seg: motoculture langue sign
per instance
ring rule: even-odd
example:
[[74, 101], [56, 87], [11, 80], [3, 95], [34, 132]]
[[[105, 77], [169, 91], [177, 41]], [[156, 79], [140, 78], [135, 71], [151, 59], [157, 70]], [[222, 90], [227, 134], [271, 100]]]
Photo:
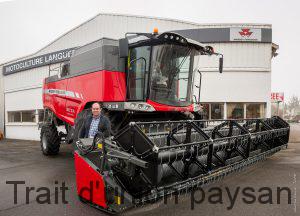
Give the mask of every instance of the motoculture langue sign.
[[69, 60], [73, 53], [75, 49], [76, 48], [68, 48], [70, 49], [66, 49], [38, 56], [32, 58], [26, 59], [7, 65], [3, 66], [3, 75], [7, 75], [18, 72], [38, 67], [55, 63], [63, 62], [64, 61]]

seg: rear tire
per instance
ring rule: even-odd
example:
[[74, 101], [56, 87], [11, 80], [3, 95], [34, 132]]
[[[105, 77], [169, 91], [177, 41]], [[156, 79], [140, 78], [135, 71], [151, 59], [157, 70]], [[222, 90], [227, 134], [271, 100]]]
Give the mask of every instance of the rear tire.
[[41, 149], [44, 155], [56, 155], [59, 153], [60, 145], [61, 140], [58, 134], [57, 128], [53, 124], [51, 125], [46, 125], [42, 126], [41, 131], [40, 137], [41, 143]]

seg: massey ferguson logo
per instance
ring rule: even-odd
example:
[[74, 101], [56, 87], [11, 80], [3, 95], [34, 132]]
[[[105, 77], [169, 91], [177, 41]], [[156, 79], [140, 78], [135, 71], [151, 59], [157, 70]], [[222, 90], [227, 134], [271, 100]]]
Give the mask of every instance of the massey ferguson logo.
[[230, 28], [230, 41], [261, 41], [262, 37], [262, 31], [260, 28], [242, 27], [232, 27], [234, 28]]
[[248, 38], [252, 35], [253, 31], [252, 33], [249, 28], [245, 28], [241, 29], [242, 30], [238, 33], [243, 37], [248, 37]]

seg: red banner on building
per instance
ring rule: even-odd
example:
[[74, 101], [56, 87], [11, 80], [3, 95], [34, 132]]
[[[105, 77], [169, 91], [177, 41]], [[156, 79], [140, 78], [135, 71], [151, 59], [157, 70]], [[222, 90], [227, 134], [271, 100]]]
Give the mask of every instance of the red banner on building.
[[282, 92], [272, 92], [271, 95], [271, 102], [283, 102], [284, 100], [284, 93]]

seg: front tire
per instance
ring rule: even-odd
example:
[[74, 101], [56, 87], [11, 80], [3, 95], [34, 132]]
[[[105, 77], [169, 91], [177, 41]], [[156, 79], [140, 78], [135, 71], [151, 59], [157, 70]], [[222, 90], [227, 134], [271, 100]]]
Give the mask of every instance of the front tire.
[[58, 134], [57, 127], [56, 129], [55, 125], [51, 124], [52, 125], [46, 125], [42, 126], [41, 131], [40, 137], [41, 143], [41, 149], [44, 155], [48, 155], [46, 156], [52, 155], [56, 155], [59, 153], [60, 145], [61, 140]]

